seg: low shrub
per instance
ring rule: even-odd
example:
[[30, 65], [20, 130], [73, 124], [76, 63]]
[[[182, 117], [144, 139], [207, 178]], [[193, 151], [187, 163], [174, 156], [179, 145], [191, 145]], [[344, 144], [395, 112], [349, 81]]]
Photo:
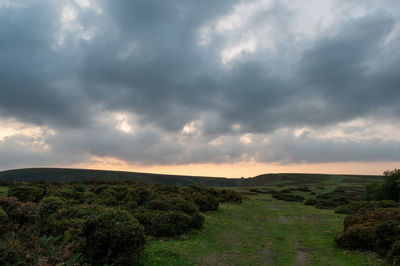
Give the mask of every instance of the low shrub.
[[169, 237], [183, 234], [192, 229], [199, 229], [203, 226], [205, 217], [199, 211], [216, 211], [220, 202], [242, 202], [241, 194], [233, 191], [193, 186], [187, 187], [179, 187], [111, 180], [90, 180], [83, 182], [58, 183], [54, 182], [15, 182], [8, 184], [10, 188], [8, 195], [0, 195], [0, 265], [132, 265], [144, 250], [146, 235], [157, 237]]
[[259, 189], [249, 189], [250, 193], [251, 192], [262, 194], [276, 194], [280, 192], [277, 191], [272, 189], [266, 188], [261, 189], [263, 190]]
[[278, 194], [274, 194], [272, 197], [276, 199], [281, 200], [292, 202], [303, 202], [305, 198], [303, 197], [302, 196], [289, 194], [277, 193]]
[[86, 217], [84, 228], [84, 235], [86, 239], [86, 247], [83, 251], [91, 264], [96, 265], [110, 264], [117, 265], [132, 265], [143, 252], [144, 251], [146, 242], [143, 228], [134, 217], [131, 216], [128, 212], [120, 210], [116, 210], [108, 208], [93, 208], [90, 212], [91, 215]]
[[146, 234], [157, 237], [167, 237], [179, 235], [188, 232], [190, 228], [194, 227], [197, 228], [201, 227], [203, 223], [198, 221], [204, 218], [198, 214], [194, 215], [193, 217], [180, 211], [151, 210], [143, 208], [139, 208], [134, 214], [134, 215], [139, 221], [144, 226]]
[[390, 249], [387, 253], [386, 257], [387, 261], [393, 265], [400, 265], [400, 240], [396, 240], [392, 245]]
[[20, 202], [17, 198], [13, 197], [0, 197], [0, 206], [6, 213], [11, 222], [16, 223], [14, 224], [22, 225], [26, 223], [34, 223], [37, 219], [40, 216], [36, 207], [36, 204], [31, 202], [25, 203]]
[[54, 213], [61, 207], [66, 203], [61, 199], [58, 197], [54, 196], [44, 197], [43, 199], [40, 203], [40, 213], [42, 216]]
[[193, 195], [193, 197], [194, 203], [198, 206], [200, 211], [203, 212], [211, 211], [215, 211], [218, 209], [219, 203], [218, 198], [212, 195], [208, 194], [197, 193]]
[[345, 205], [349, 203], [349, 200], [343, 197], [333, 198], [327, 198], [329, 199], [323, 198], [318, 197], [316, 198], [311, 198], [306, 200], [304, 204], [307, 205], [311, 205], [317, 207], [315, 208], [324, 209], [336, 209], [337, 207]]
[[338, 206], [338, 202], [335, 201], [330, 199], [317, 199], [315, 206], [316, 208], [323, 209], [333, 209], [337, 207]]
[[345, 214], [350, 214], [363, 213], [367, 211], [371, 211], [382, 208], [395, 208], [400, 206], [397, 202], [389, 200], [384, 200], [382, 201], [352, 201], [345, 205], [339, 206], [335, 211], [336, 213]]
[[224, 190], [219, 190], [218, 197], [220, 202], [227, 203], [241, 203], [243, 200], [242, 196], [239, 193], [232, 190], [228, 190], [222, 189]]
[[304, 203], [305, 205], [309, 205], [313, 206], [316, 205], [318, 200], [314, 198], [309, 198], [311, 199], [307, 199]]
[[7, 213], [0, 207], [0, 235], [1, 235], [8, 230], [9, 230], [9, 221]]
[[400, 240], [400, 209], [396, 208], [380, 208], [372, 211], [370, 210], [361, 214], [357, 214], [346, 217], [344, 221], [344, 228], [342, 232], [338, 233], [335, 237], [335, 243], [342, 248], [362, 250], [371, 250], [377, 252], [381, 255], [386, 255], [391, 261], [398, 260], [399, 247], [395, 243]]
[[19, 249], [17, 245], [17, 241], [9, 240], [1, 240], [0, 243], [0, 265], [27, 265], [25, 257], [23, 253]]
[[33, 202], [37, 202], [41, 200], [45, 195], [47, 191], [43, 188], [38, 186], [24, 185], [17, 185], [9, 188], [7, 194], [8, 196], [17, 198], [22, 202], [26, 202], [30, 201]]

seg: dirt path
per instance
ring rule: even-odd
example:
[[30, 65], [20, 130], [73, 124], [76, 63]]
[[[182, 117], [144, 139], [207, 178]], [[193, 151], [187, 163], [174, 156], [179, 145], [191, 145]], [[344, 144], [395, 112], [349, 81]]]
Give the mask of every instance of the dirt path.
[[296, 242], [295, 244], [296, 248], [293, 251], [295, 258], [294, 265], [297, 266], [302, 266], [309, 265], [309, 258], [310, 254], [309, 254], [308, 250], [300, 246], [301, 244], [300, 242]]
[[258, 250], [258, 254], [260, 257], [260, 264], [263, 265], [272, 265], [273, 260], [271, 256], [271, 249], [270, 251], [271, 246], [271, 242], [268, 242], [263, 249]]

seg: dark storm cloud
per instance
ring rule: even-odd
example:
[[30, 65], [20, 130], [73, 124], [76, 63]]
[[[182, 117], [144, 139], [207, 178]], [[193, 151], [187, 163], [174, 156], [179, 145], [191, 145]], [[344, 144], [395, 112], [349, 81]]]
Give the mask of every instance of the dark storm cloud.
[[[386, 56], [391, 56], [392, 51], [384, 56], [381, 51], [385, 49], [384, 41], [393, 28], [395, 20], [386, 14], [376, 13], [361, 18], [348, 21], [333, 38], [325, 38], [317, 42], [310, 50], [306, 51], [302, 60], [298, 66], [302, 67], [300, 72], [305, 80], [304, 88], [312, 88], [311, 92], [320, 96], [326, 103], [326, 107], [319, 111], [325, 114], [320, 118], [330, 123], [363, 116], [367, 114], [383, 108], [394, 108], [394, 101], [400, 100], [400, 95], [397, 90], [400, 86], [398, 78], [399, 74], [398, 61], [393, 64], [386, 65]], [[378, 65], [378, 70], [374, 69], [374, 65]]]
[[[241, 1], [121, 1], [96, 1], [102, 12], [90, 8], [82, 9], [75, 2], [37, 1], [25, 1], [23, 7], [0, 7], [0, 116], [13, 118], [26, 123], [48, 126], [58, 132], [53, 136], [46, 136], [45, 141], [50, 147], [42, 158], [58, 154], [70, 155], [77, 153], [87, 156], [114, 157], [128, 162], [143, 163], [187, 163], [237, 161], [246, 156], [254, 156], [261, 161], [315, 162], [319, 161], [396, 159], [400, 149], [396, 142], [383, 140], [362, 144], [350, 141], [342, 145], [333, 140], [294, 140], [293, 136], [282, 139], [275, 138], [277, 144], [244, 144], [238, 140], [243, 133], [270, 134], [281, 128], [334, 126], [338, 123], [370, 116], [395, 118], [399, 115], [400, 61], [398, 25], [400, 10], [381, 10], [372, 8], [359, 17], [338, 17], [325, 31], [306, 41], [296, 41], [296, 28], [289, 5], [278, 1], [266, 12], [257, 13], [245, 26], [254, 29], [266, 23], [275, 27], [271, 39], [277, 39], [274, 53], [265, 48], [245, 53], [225, 65], [220, 58], [222, 50], [246, 33], [246, 28], [229, 39], [215, 29], [218, 19], [235, 11], [235, 5]], [[137, 127], [144, 128], [128, 135], [99, 121], [108, 112], [125, 112], [137, 116]], [[181, 137], [181, 130], [187, 124], [201, 119], [198, 137]], [[213, 30], [208, 45], [199, 45], [200, 33], [205, 26]], [[61, 21], [66, 4], [76, 10], [66, 25]], [[224, 135], [232, 139], [223, 146], [208, 144], [212, 140]], [[12, 138], [0, 149], [12, 151]], [[13, 159], [32, 156], [18, 152]], [[267, 149], [275, 155], [266, 155], [262, 149]], [[374, 150], [383, 150], [374, 156], [369, 154]], [[327, 156], [317, 156], [321, 149]], [[388, 148], [390, 152], [385, 157], [383, 151]], [[65, 159], [55, 156], [59, 162]]]
[[0, 8], [0, 73], [1, 77], [0, 84], [0, 114], [12, 117], [16, 117], [20, 120], [40, 124], [50, 124], [60, 126], [74, 126], [82, 124], [85, 119], [82, 115], [87, 108], [84, 95], [79, 89], [69, 86], [65, 88], [58, 86], [64, 79], [68, 79], [73, 75], [74, 59], [68, 49], [57, 51], [51, 48], [56, 41], [55, 31], [60, 27], [58, 22], [59, 8], [51, 2], [41, 1], [31, 1], [26, 8]]
[[317, 163], [338, 162], [361, 161], [369, 162], [384, 161], [397, 161], [400, 156], [400, 143], [397, 141], [383, 141], [379, 139], [371, 139], [361, 142], [355, 141], [351, 139], [331, 139], [317, 138], [305, 135], [296, 138], [292, 135], [284, 134], [272, 138], [269, 143], [264, 146], [264, 150], [258, 149], [255, 152], [257, 160], [263, 162], [297, 163]]

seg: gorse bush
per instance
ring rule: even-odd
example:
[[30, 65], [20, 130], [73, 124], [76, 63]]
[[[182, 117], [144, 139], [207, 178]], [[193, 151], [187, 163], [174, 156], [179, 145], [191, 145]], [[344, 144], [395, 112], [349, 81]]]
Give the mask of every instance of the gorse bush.
[[219, 203], [218, 198], [213, 195], [209, 194], [195, 193], [192, 197], [194, 201], [194, 202], [199, 208], [200, 212], [214, 211], [218, 209]]
[[85, 219], [83, 233], [86, 239], [86, 246], [83, 253], [88, 257], [91, 264], [96, 265], [108, 264], [125, 265], [132, 265], [140, 254], [144, 251], [146, 241], [143, 226], [133, 217], [126, 211], [107, 208], [96, 207], [90, 209], [90, 214]]
[[199, 218], [196, 216], [191, 216], [180, 211], [175, 211], [153, 210], [142, 208], [138, 209], [134, 215], [144, 227], [147, 234], [152, 236], [161, 237], [165, 237], [174, 236], [185, 233], [191, 228], [195, 221], [194, 222], [193, 218]]
[[335, 239], [335, 243], [341, 247], [350, 249], [367, 250], [372, 250], [377, 252], [381, 255], [388, 255], [392, 261], [398, 254], [398, 247], [394, 243], [400, 240], [400, 209], [396, 208], [383, 208], [372, 211], [369, 211], [362, 214], [357, 214], [346, 217], [344, 221], [344, 231], [336, 235]]
[[103, 181], [90, 180], [80, 183], [20, 182], [6, 183], [10, 188], [7, 195], [0, 195], [0, 265], [133, 265], [144, 251], [147, 237], [169, 237], [187, 233], [193, 229], [200, 229], [204, 223], [204, 217], [201, 212], [217, 210], [219, 204], [223, 202], [242, 202], [241, 195], [233, 191], [196, 187], [176, 187], [163, 185], [135, 183], [130, 181], [103, 180]]
[[9, 197], [15, 197], [19, 199], [20, 201], [25, 202], [29, 201], [33, 202], [37, 202], [41, 200], [45, 195], [46, 194], [46, 190], [44, 188], [32, 185], [15, 185], [11, 187], [10, 187], [7, 193]]
[[337, 208], [336, 212], [350, 215], [345, 218], [343, 231], [337, 234], [334, 241], [340, 247], [349, 249], [366, 250], [371, 250], [376, 252], [381, 255], [386, 257], [388, 263], [394, 265], [400, 265], [400, 210], [398, 201], [400, 200], [400, 187], [398, 183], [400, 179], [400, 170], [396, 170], [384, 172], [384, 179], [382, 183], [377, 183], [367, 186], [365, 196], [368, 201], [352, 201]]

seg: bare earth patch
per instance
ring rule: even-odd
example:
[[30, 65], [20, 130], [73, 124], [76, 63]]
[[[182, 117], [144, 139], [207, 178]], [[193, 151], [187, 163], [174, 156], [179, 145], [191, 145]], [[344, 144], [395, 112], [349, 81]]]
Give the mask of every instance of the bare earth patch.
[[213, 255], [205, 257], [203, 257], [195, 261], [195, 265], [209, 265], [224, 266], [228, 266], [232, 264], [227, 263], [228, 255], [222, 254], [216, 254], [218, 255]]
[[263, 265], [271, 265], [272, 261], [271, 253], [270, 249], [271, 245], [271, 242], [268, 242], [262, 249], [258, 250], [258, 254], [260, 255], [260, 264]]
[[312, 214], [307, 214], [309, 215], [304, 215], [300, 218], [303, 220], [308, 221], [311, 223], [315, 224], [316, 223], [320, 223], [321, 221], [322, 216], [321, 218], [321, 216]]
[[296, 246], [297, 246], [293, 251], [293, 252], [295, 256], [295, 260], [294, 265], [298, 266], [302, 266], [309, 265], [309, 255], [310, 255], [307, 249], [300, 247], [299, 248], [300, 242], [296, 242]]
[[279, 216], [279, 217], [276, 222], [281, 224], [285, 224], [289, 222], [289, 219], [287, 217], [283, 216]]

